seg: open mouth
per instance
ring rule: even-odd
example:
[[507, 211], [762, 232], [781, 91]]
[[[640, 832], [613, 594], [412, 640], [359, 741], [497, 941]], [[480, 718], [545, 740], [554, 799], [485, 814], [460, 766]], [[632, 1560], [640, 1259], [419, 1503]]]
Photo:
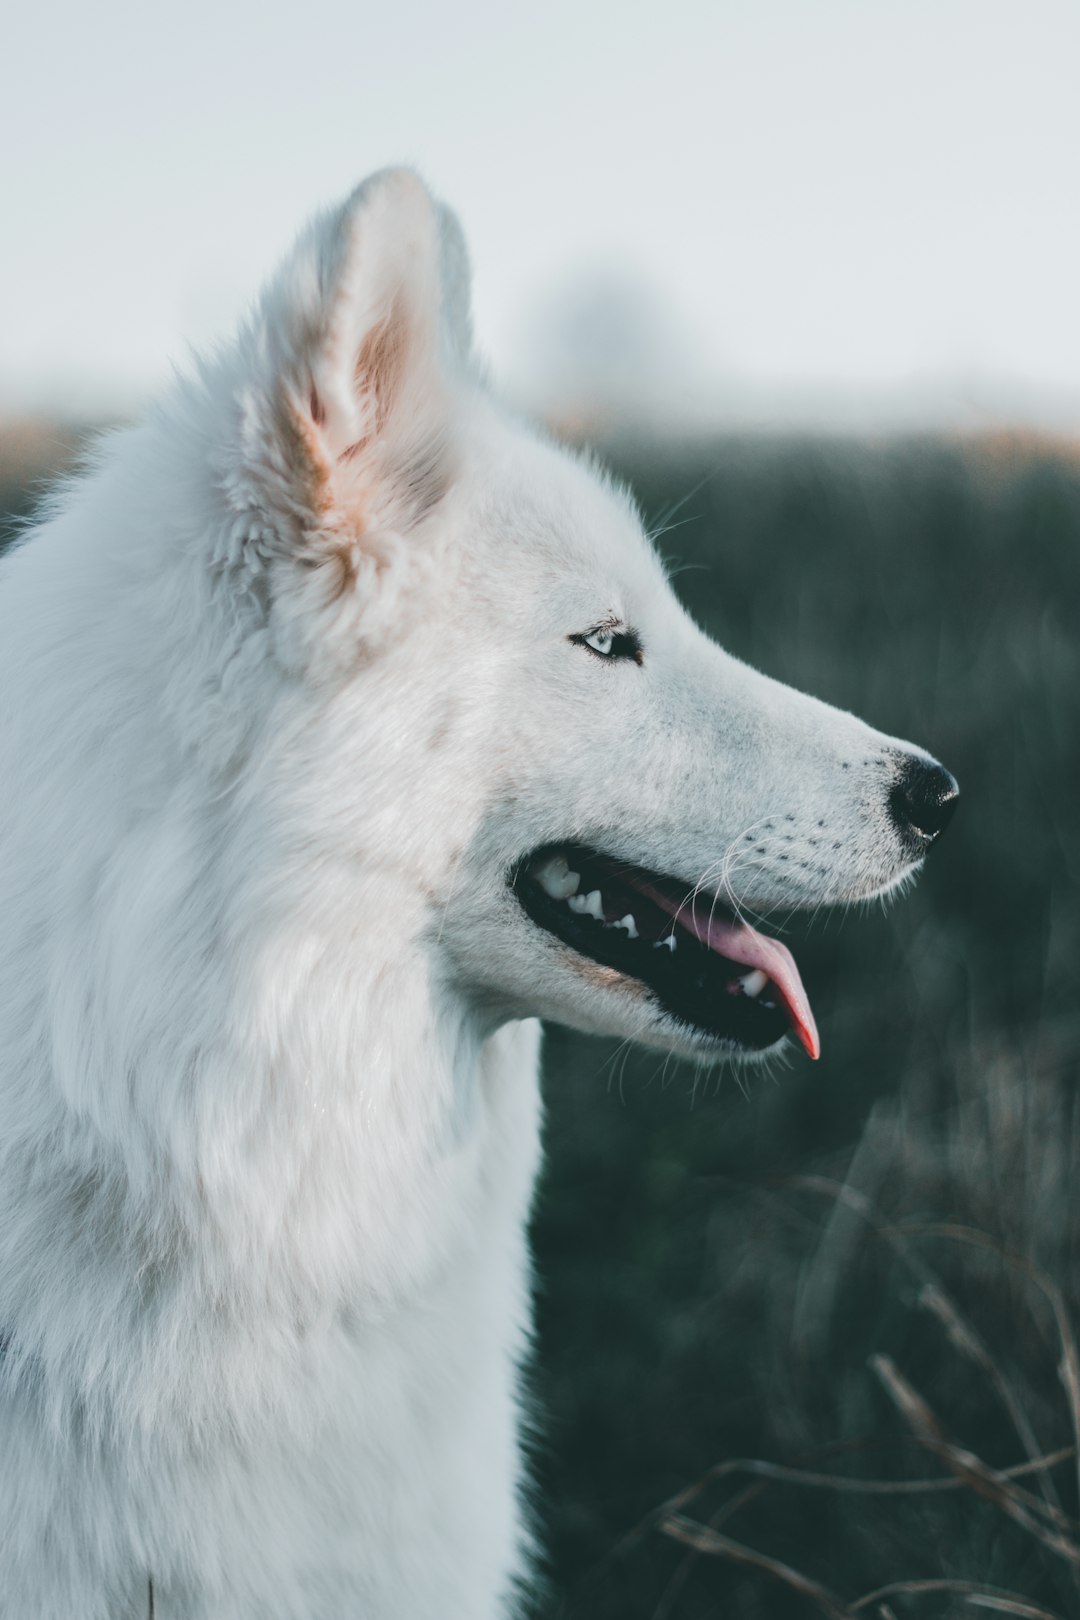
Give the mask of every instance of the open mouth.
[[684, 881], [653, 873], [575, 845], [563, 844], [541, 848], [517, 864], [510, 882], [528, 917], [581, 955], [645, 985], [667, 1012], [707, 1037], [750, 1051], [762, 1051], [793, 1033], [812, 1059], [820, 1055], [820, 1043], [813, 1015], [796, 963], [787, 947], [740, 920], [711, 893], [696, 891]]

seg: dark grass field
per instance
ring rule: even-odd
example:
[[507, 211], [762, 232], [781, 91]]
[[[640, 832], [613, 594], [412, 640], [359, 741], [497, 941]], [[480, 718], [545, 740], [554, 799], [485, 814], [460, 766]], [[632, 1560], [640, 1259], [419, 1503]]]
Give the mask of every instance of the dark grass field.
[[[674, 449], [623, 445], [610, 458], [635, 489], [693, 613], [736, 654], [937, 753], [961, 779], [963, 805], [915, 891], [895, 906], [791, 927], [825, 1044], [817, 1066], [799, 1056], [773, 1074], [703, 1078], [682, 1066], [553, 1029], [547, 1035], [548, 1164], [534, 1219], [539, 1285], [537, 1503], [550, 1580], [544, 1616], [592, 1620], [771, 1620], [819, 1614], [1080, 1616], [1076, 1426], [1080, 1421], [1080, 1362], [1072, 1336], [1080, 1312], [1077, 1082], [1080, 1070], [1080, 465], [1056, 449], [1020, 442], [854, 444], [730, 439]], [[9, 464], [2, 512], [26, 511], [29, 484], [70, 452], [70, 437], [56, 434]]]

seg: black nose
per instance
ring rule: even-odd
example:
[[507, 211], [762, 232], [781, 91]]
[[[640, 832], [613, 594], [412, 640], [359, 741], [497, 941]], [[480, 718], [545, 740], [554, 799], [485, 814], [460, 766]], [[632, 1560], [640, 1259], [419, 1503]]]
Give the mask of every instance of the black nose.
[[890, 812], [898, 829], [905, 834], [915, 833], [928, 843], [943, 831], [953, 816], [959, 797], [959, 787], [951, 773], [937, 762], [925, 758], [911, 757], [906, 761], [889, 795]]

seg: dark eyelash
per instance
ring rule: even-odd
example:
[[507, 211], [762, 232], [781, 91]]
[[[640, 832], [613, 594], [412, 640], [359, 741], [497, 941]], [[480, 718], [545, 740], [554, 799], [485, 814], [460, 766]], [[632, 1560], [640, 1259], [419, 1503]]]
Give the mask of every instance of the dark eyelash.
[[[615, 630], [600, 624], [586, 632], [571, 635], [568, 639], [574, 644], [582, 646], [595, 657], [604, 662], [613, 662], [620, 659], [630, 659], [640, 666], [643, 661], [643, 650], [640, 638], [634, 629]], [[611, 634], [612, 642], [611, 653], [601, 654], [589, 645], [588, 637], [605, 631]]]

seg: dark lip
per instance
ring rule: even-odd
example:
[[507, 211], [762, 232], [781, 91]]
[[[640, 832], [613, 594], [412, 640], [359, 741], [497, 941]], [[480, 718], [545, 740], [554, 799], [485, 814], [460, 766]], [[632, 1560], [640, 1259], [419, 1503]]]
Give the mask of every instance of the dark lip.
[[693, 884], [570, 841], [551, 842], [533, 850], [516, 862], [509, 876], [510, 887], [530, 920], [583, 958], [609, 968], [644, 987], [665, 1013], [687, 1026], [696, 1035], [745, 1053], [761, 1052], [781, 1041], [791, 1030], [787, 1011], [726, 990], [730, 980], [746, 971], [742, 964], [728, 962], [680, 930], [676, 952], [654, 947], [646, 940], [631, 941], [619, 930], [606, 929], [599, 921], [571, 913], [563, 902], [553, 899], [529, 874], [536, 865], [554, 854], [565, 854], [576, 870], [593, 871], [616, 882], [620, 868], [682, 899], [690, 895]]

